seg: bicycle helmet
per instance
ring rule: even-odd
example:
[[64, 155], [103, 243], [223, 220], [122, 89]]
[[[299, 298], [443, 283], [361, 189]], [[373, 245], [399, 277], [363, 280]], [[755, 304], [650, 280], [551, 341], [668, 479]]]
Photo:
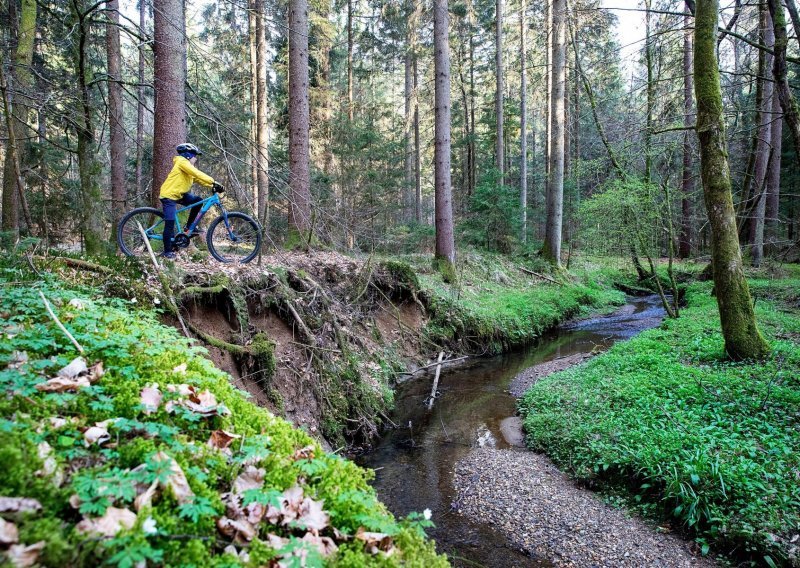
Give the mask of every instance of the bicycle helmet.
[[202, 155], [202, 151], [198, 147], [193, 144], [189, 143], [182, 143], [176, 147], [176, 152], [180, 155], [188, 159], [190, 159], [197, 155]]

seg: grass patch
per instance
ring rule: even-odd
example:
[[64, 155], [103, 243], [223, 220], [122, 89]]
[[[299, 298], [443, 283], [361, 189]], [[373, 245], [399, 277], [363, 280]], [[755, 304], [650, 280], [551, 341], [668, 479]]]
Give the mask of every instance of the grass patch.
[[[355, 566], [448, 565], [422, 531], [429, 523], [419, 514], [398, 521], [380, 503], [368, 483], [371, 473], [336, 455], [324, 453], [310, 437], [252, 403], [229, 383], [229, 378], [201, 356], [205, 350], [158, 322], [156, 313], [125, 300], [109, 299], [90, 287], [66, 287], [53, 277], [35, 279], [22, 269], [0, 268], [0, 464], [0, 497], [29, 497], [40, 501], [42, 510], [6, 517], [17, 525], [21, 544], [45, 543], [38, 562], [47, 566], [111, 565], [132, 566], [141, 563], [175, 566], [261, 566], [281, 557], [290, 564], [304, 554], [307, 566], [340, 565]], [[243, 500], [274, 505], [281, 492], [298, 485], [306, 497], [321, 503], [329, 522], [319, 533], [335, 540], [339, 550], [324, 561], [314, 547], [299, 539], [308, 532], [298, 523], [271, 523], [266, 517], [256, 523], [253, 539], [237, 538], [234, 546], [249, 553], [249, 560], [224, 549], [235, 541], [217, 531], [218, 518], [233, 515], [225, 503], [234, 481], [249, 465], [263, 470], [263, 485], [246, 493]], [[84, 517], [98, 518], [112, 507], [133, 511], [139, 487], [170, 480], [173, 472], [158, 455], [162, 451], [183, 471], [194, 498], [181, 500], [177, 490], [164, 489], [138, 511], [134, 526], [103, 538], [88, 537], [75, 528]], [[89, 364], [102, 360], [106, 374], [91, 386], [72, 392], [42, 392], [36, 388], [77, 356], [75, 348], [48, 316], [38, 291], [42, 291], [84, 350]], [[212, 394], [230, 413], [205, 417], [189, 410], [167, 386], [183, 383]], [[355, 535], [359, 529], [391, 535], [395, 554], [371, 553]], [[151, 413], [142, 403], [141, 389], [154, 385], [175, 405], [170, 412], [164, 403]], [[222, 430], [240, 436], [225, 452], [209, 446], [211, 433]], [[109, 441], [87, 444], [87, 429], [108, 419]], [[266, 359], [273, 358], [271, 344], [264, 340], [257, 353]], [[279, 545], [267, 535], [289, 539]]]
[[[543, 332], [576, 315], [600, 310], [624, 303], [624, 294], [613, 289], [613, 276], [620, 277], [621, 271], [609, 269], [605, 272], [594, 266], [572, 271], [569, 277], [549, 274], [549, 266], [541, 262], [484, 253], [462, 252], [456, 266], [457, 282], [454, 286], [444, 282], [441, 276], [430, 268], [429, 256], [411, 255], [402, 257], [416, 272], [431, 318], [425, 331], [430, 341], [440, 344], [460, 343], [465, 348], [481, 352], [496, 353], [530, 342], [540, 336]], [[556, 282], [525, 272], [522, 268], [553, 278]]]
[[770, 339], [774, 352], [767, 362], [732, 363], [725, 360], [715, 298], [710, 296], [711, 283], [690, 285], [687, 292], [688, 305], [678, 320], [666, 320], [659, 329], [650, 330], [579, 367], [548, 377], [532, 387], [520, 402], [529, 446], [550, 456], [561, 467], [581, 481], [627, 494], [631, 503], [660, 519], [671, 519], [694, 535], [706, 551], [711, 548], [761, 564], [799, 565], [797, 536], [800, 532], [800, 313], [793, 307], [800, 285], [796, 270], [781, 280], [756, 278], [750, 283], [757, 297], [756, 312], [762, 332]]

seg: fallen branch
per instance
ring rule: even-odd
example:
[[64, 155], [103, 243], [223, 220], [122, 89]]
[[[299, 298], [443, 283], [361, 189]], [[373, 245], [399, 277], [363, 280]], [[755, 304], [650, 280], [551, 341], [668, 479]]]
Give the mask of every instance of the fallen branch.
[[84, 350], [83, 348], [61, 322], [55, 314], [52, 309], [49, 303], [40, 289], [39, 294], [45, 306], [47, 311], [50, 316], [54, 321], [62, 332], [66, 335], [77, 349], [79, 353], [83, 354]]
[[74, 268], [79, 268], [91, 271], [98, 272], [105, 274], [114, 274], [115, 272], [111, 269], [105, 266], [83, 260], [70, 258], [71, 257], [54, 257], [54, 259]]
[[155, 269], [158, 278], [166, 297], [168, 307], [178, 320], [180, 324], [185, 337], [191, 337], [184, 321], [180, 313], [180, 311], [171, 289], [162, 274], [161, 270], [144, 229], [138, 219], [136, 222]]
[[438, 365], [442, 364], [442, 365], [468, 359], [473, 355], [467, 355], [459, 357], [429, 364], [418, 368], [413, 371], [407, 371], [399, 373], [401, 375], [413, 375], [419, 372]]
[[442, 360], [444, 355], [444, 351], [440, 351], [438, 358], [436, 369], [435, 376], [431, 393], [429, 400], [428, 407], [429, 411], [431, 409], [434, 403], [440, 375], [441, 367]]
[[309, 344], [316, 344], [315, 336], [308, 327], [294, 307], [289, 299], [285, 299], [284, 303], [287, 309], [290, 313], [301, 331], [304, 337]]
[[524, 272], [542, 279], [547, 280], [551, 282], [560, 285], [564, 284], [556, 280], [551, 277], [528, 269], [520, 266], [520, 270]]

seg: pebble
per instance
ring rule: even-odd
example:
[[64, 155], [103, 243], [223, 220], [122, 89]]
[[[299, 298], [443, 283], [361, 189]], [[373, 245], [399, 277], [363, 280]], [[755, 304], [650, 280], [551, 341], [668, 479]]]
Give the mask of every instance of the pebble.
[[577, 567], [655, 567], [673, 568], [717, 566], [712, 559], [693, 555], [688, 542], [672, 534], [663, 534], [622, 510], [613, 508], [603, 502], [592, 492], [578, 487], [543, 455], [525, 451], [476, 448], [457, 464], [454, 473], [455, 497], [454, 508], [472, 520], [490, 525], [504, 534], [515, 547], [532, 556], [548, 558], [554, 566]]

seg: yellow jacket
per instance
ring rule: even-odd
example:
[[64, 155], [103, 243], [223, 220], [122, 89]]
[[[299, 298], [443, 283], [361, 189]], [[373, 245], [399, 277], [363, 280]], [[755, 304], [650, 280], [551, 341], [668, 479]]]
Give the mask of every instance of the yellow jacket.
[[173, 159], [173, 167], [160, 189], [160, 198], [166, 198], [174, 200], [180, 200], [190, 189], [193, 183], [196, 182], [207, 187], [211, 186], [215, 181], [209, 176], [193, 166], [188, 159], [181, 156], [175, 156]]

